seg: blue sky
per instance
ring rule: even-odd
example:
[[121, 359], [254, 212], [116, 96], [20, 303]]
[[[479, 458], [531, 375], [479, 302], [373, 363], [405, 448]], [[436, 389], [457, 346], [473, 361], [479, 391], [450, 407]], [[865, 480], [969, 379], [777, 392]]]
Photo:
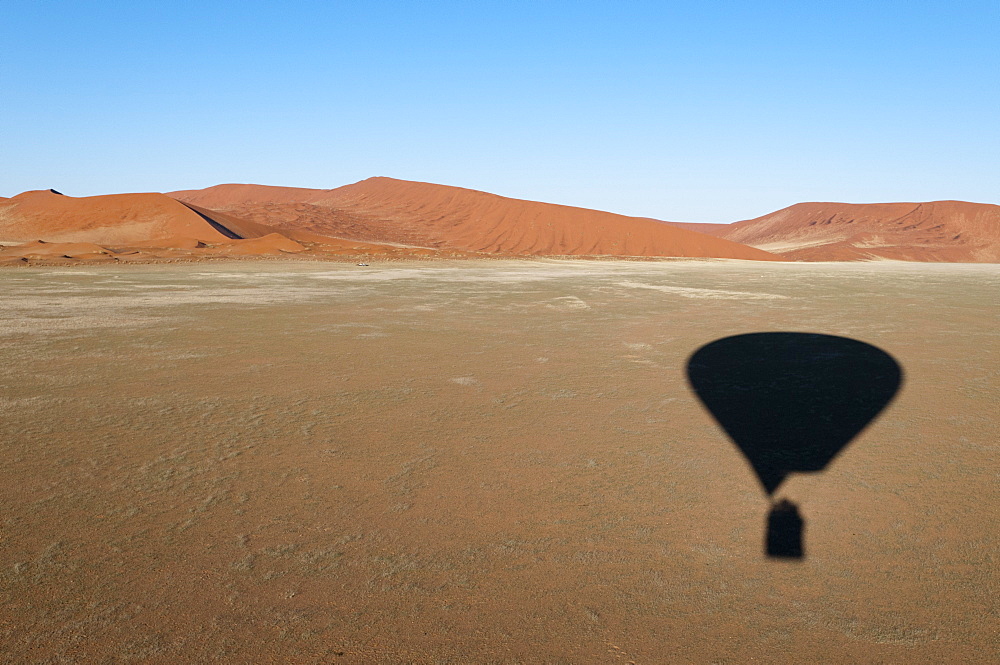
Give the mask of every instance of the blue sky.
[[629, 2], [258, 2], [117, 2], [0, 0], [0, 196], [49, 187], [77, 196], [134, 191], [166, 191], [235, 182], [330, 188], [378, 175], [456, 185], [517, 197], [680, 221], [726, 222], [753, 217], [801, 201], [880, 201], [958, 199], [1000, 204], [1000, 2]]

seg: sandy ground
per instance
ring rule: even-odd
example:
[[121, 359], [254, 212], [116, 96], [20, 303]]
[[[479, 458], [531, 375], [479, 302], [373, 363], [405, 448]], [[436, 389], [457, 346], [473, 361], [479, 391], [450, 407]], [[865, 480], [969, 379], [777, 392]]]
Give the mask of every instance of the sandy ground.
[[[27, 269], [4, 271], [0, 329], [0, 493], [3, 509], [0, 537], [0, 649], [4, 662], [459, 663], [997, 663], [1000, 616], [1000, 447], [997, 440], [1000, 383], [999, 267], [994, 265], [745, 263], [733, 261], [599, 262], [541, 260], [354, 265], [281, 262]], [[725, 336], [758, 331], [804, 331], [846, 336], [876, 345], [896, 357], [907, 377], [897, 399], [822, 473], [792, 477], [780, 492], [799, 503], [806, 523], [806, 559], [782, 562], [762, 555], [767, 501], [747, 464], [693, 395], [685, 380], [685, 361], [702, 345]]]

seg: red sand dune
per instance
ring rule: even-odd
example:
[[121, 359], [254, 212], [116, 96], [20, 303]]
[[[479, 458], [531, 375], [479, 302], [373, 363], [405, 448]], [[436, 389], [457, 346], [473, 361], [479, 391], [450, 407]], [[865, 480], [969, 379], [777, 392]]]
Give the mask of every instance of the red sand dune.
[[722, 237], [724, 233], [730, 226], [731, 224], [719, 223], [678, 222], [655, 220], [655, 221], [677, 227], [717, 236]]
[[119, 245], [171, 238], [192, 238], [207, 243], [242, 237], [256, 237], [266, 234], [255, 225], [229, 228], [162, 194], [156, 193], [126, 194], [76, 198], [46, 190], [25, 192], [0, 203], [0, 242], [43, 240], [57, 242], [89, 242], [105, 245]]
[[[129, 257], [224, 256], [266, 254], [423, 256], [442, 254], [639, 256], [710, 257], [773, 260], [861, 260], [884, 259], [954, 262], [1000, 262], [1000, 206], [953, 201], [873, 204], [801, 203], [761, 217], [732, 224], [671, 223], [567, 206], [511, 199], [468, 189], [385, 178], [374, 178], [331, 190], [248, 185], [224, 185], [166, 195], [149, 193], [74, 198], [50, 190], [26, 192], [9, 199], [0, 197], [0, 244], [43, 242], [2, 250], [4, 263], [18, 256], [105, 260]], [[53, 243], [93, 243], [89, 251], [57, 248]]]
[[573, 207], [514, 199], [462, 188], [377, 177], [328, 191], [253, 185], [221, 185], [205, 189], [170, 193], [181, 201], [267, 223], [282, 230], [302, 230], [362, 240], [502, 255], [607, 255], [618, 256], [711, 257], [768, 260], [780, 260], [775, 255], [737, 243], [650, 220]]
[[[27, 241], [40, 239], [52, 242], [90, 242], [108, 245], [160, 246], [189, 248], [199, 243], [216, 243], [239, 239], [258, 238], [277, 232], [274, 228], [248, 220], [186, 204], [160, 193], [125, 194], [77, 198], [63, 195], [50, 190], [24, 192], [0, 203], [0, 242]], [[293, 239], [308, 242], [337, 241], [314, 233], [290, 231], [283, 234]]]
[[[72, 259], [77, 260], [170, 258], [301, 253], [311, 249], [316, 255], [399, 254], [400, 248], [322, 236], [308, 231], [292, 229], [281, 231], [266, 225], [181, 202], [160, 193], [128, 194], [75, 198], [50, 190], [28, 192], [0, 201], [0, 243], [28, 243], [7, 247], [0, 252], [7, 264], [14, 259]], [[86, 251], [77, 246], [86, 244]]]
[[1000, 206], [956, 201], [940, 201], [925, 203], [846, 204], [842, 203], [800, 203], [761, 217], [736, 223], [714, 232], [725, 238], [774, 252], [792, 260], [832, 261], [886, 259], [946, 262], [1000, 262]]

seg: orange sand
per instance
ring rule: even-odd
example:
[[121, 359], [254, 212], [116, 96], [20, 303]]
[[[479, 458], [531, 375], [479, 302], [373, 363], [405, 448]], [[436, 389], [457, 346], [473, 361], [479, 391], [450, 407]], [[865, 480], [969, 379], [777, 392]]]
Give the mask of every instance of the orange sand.
[[36, 261], [73, 263], [103, 261], [143, 262], [161, 260], [300, 254], [319, 258], [333, 256], [411, 256], [436, 255], [437, 251], [420, 248], [412, 251], [395, 246], [329, 237], [305, 230], [289, 229], [279, 232], [272, 226], [187, 204], [158, 193], [127, 194], [76, 198], [46, 190], [26, 192], [10, 199], [0, 200], [0, 242], [9, 245], [0, 250], [0, 263], [8, 265]]
[[[512, 199], [473, 190], [379, 177], [331, 190], [232, 184], [165, 194], [147, 193], [73, 198], [51, 190], [26, 192], [10, 199], [0, 198], [0, 244], [45, 243], [92, 243], [89, 252], [31, 245], [0, 251], [0, 264], [37, 260], [58, 261], [191, 259], [296, 254], [316, 258], [378, 256], [393, 258], [446, 256], [562, 256], [707, 257], [765, 260], [843, 261], [883, 259], [946, 262], [1000, 262], [1000, 206], [954, 201], [873, 204], [801, 203], [755, 219], [729, 224], [665, 222], [567, 206]], [[273, 236], [269, 241], [247, 242]]]
[[914, 261], [959, 262], [1000, 262], [1000, 206], [956, 201], [939, 201], [926, 203], [881, 203], [877, 204], [801, 203], [758, 218], [739, 222], [713, 232], [732, 240], [768, 250], [793, 260], [828, 261], [886, 259]]
[[0, 241], [30, 241], [39, 239], [55, 242], [90, 242], [102, 245], [121, 245], [164, 238], [183, 237], [195, 238], [203, 242], [214, 242], [226, 240], [227, 236], [189, 208], [165, 195], [156, 193], [125, 194], [76, 198], [62, 195], [48, 190], [26, 192], [0, 203]]
[[222, 253], [248, 255], [271, 254], [279, 252], [288, 253], [298, 253], [306, 250], [305, 246], [278, 233], [273, 233], [259, 238], [236, 240], [230, 243], [215, 248]]
[[220, 185], [203, 190], [174, 192], [170, 195], [190, 204], [233, 213], [241, 217], [271, 224], [283, 231], [301, 229], [335, 236], [499, 255], [561, 255], [669, 257], [707, 257], [776, 260], [774, 255], [721, 239], [647, 219], [573, 207], [513, 199], [467, 189], [379, 177], [331, 190], [314, 190], [253, 185]]
[[717, 223], [676, 222], [668, 221], [663, 221], [662, 223], [677, 227], [721, 237], [730, 226], [729, 224]]
[[44, 258], [55, 257], [75, 258], [80, 256], [99, 255], [106, 255], [110, 253], [107, 249], [93, 243], [80, 242], [76, 243], [51, 243], [40, 241], [35, 241], [27, 243], [0, 248], [0, 255], [31, 258], [38, 257]]

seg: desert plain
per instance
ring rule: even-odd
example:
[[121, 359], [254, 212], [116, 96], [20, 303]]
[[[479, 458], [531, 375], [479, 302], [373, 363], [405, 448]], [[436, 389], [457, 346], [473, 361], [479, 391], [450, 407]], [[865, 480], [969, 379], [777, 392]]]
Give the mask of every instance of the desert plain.
[[[0, 431], [3, 517], [0, 523], [0, 654], [11, 663], [994, 663], [1000, 650], [1000, 503], [998, 265], [953, 263], [803, 263], [727, 260], [586, 261], [534, 259], [329, 263], [273, 260], [140, 265], [88, 265], [4, 270], [0, 322]], [[697, 348], [730, 335], [771, 331], [815, 332], [861, 340], [892, 354], [904, 373], [896, 399], [820, 473], [793, 475], [778, 492], [798, 502], [806, 522], [804, 559], [780, 560], [763, 555], [764, 520], [770, 505], [747, 462], [696, 398], [686, 380], [685, 365]]]

